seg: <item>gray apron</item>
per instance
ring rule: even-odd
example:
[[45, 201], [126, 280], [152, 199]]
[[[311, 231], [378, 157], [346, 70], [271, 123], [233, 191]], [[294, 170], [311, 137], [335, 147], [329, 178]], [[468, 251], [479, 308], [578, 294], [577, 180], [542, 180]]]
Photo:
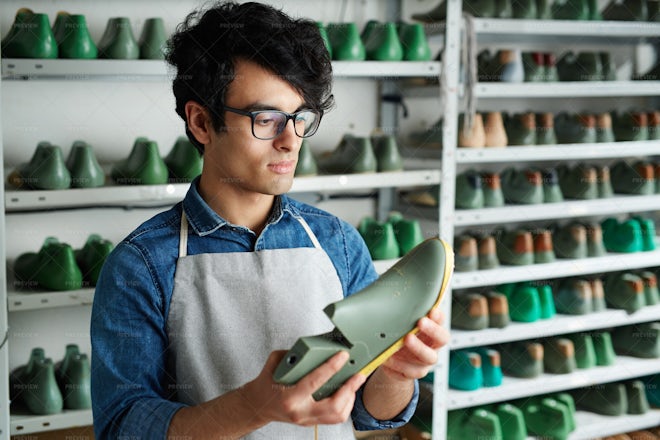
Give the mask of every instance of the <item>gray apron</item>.
[[[238, 387], [257, 377], [271, 352], [276, 349], [289, 349], [299, 337], [327, 332], [334, 327], [322, 310], [327, 304], [342, 299], [342, 288], [335, 268], [308, 225], [302, 218], [297, 219], [313, 244], [313, 248], [279, 249], [245, 252], [187, 255], [188, 221], [182, 212], [179, 251], [167, 327], [171, 351], [170, 364], [176, 373], [176, 388], [178, 400], [191, 405], [203, 403]], [[251, 439], [314, 439], [314, 427], [303, 427], [274, 421], [244, 438]], [[355, 439], [350, 420], [342, 424], [318, 426], [321, 439], [343, 440]]]

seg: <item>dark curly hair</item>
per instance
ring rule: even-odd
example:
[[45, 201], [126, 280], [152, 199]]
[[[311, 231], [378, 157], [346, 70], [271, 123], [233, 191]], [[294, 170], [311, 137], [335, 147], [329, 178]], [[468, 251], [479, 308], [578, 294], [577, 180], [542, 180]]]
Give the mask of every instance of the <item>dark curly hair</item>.
[[[270, 6], [254, 2], [241, 4], [231, 1], [222, 1], [205, 10], [193, 11], [179, 26], [168, 42], [166, 61], [177, 69], [173, 83], [173, 90], [176, 100], [176, 112], [186, 121], [185, 103], [192, 100], [204, 106], [209, 110], [213, 127], [217, 131], [224, 130], [224, 114], [222, 110], [227, 89], [233, 80], [236, 61], [240, 59], [250, 60], [267, 69], [284, 79], [301, 94], [307, 106], [320, 111], [328, 110], [333, 105], [332, 86], [332, 67], [329, 55], [316, 23], [308, 19], [293, 19], [281, 11]], [[203, 153], [204, 146], [197, 141], [189, 130], [186, 122], [186, 133], [195, 146]]]

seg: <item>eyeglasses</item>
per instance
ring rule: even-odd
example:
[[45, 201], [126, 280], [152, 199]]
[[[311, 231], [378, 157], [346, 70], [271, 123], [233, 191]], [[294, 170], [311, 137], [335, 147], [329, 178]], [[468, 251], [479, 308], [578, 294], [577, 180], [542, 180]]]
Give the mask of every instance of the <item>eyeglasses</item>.
[[247, 111], [226, 106], [222, 106], [226, 110], [241, 115], [250, 117], [252, 122], [251, 127], [253, 136], [258, 139], [265, 140], [270, 140], [280, 135], [284, 130], [289, 120], [293, 120], [293, 124], [295, 133], [298, 137], [305, 138], [312, 136], [317, 131], [323, 114], [321, 111], [306, 109], [292, 114], [276, 110]]

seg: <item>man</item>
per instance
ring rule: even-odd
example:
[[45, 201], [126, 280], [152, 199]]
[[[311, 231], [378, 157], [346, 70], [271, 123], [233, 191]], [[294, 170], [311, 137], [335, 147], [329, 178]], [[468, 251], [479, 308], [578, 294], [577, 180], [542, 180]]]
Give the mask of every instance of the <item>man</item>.
[[331, 106], [331, 63], [314, 21], [293, 20], [274, 8], [255, 3], [221, 3], [209, 10], [191, 14], [170, 41], [168, 60], [178, 71], [173, 86], [178, 112], [185, 121], [187, 134], [204, 155], [203, 174], [193, 182], [183, 202], [145, 222], [116, 247], [105, 264], [97, 286], [92, 317], [93, 378], [92, 385], [95, 430], [98, 438], [290, 438], [312, 438], [315, 424], [321, 439], [353, 439], [352, 429], [384, 429], [404, 424], [414, 412], [418, 392], [416, 379], [424, 376], [437, 361], [437, 351], [448, 339], [438, 310], [419, 320], [420, 334], [406, 336], [404, 347], [367, 378], [357, 373], [331, 396], [316, 402], [311, 395], [347, 361], [347, 353], [339, 353], [292, 386], [277, 385], [272, 378], [275, 367], [298, 337], [328, 331], [332, 326], [322, 312], [324, 306], [363, 289], [377, 278], [365, 244], [353, 227], [326, 212], [288, 198], [302, 139], [315, 133], [323, 113]]

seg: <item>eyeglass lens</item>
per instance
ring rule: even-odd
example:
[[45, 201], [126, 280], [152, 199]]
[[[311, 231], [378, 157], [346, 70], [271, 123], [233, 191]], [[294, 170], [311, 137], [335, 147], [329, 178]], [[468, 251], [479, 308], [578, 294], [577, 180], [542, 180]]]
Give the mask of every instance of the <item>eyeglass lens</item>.
[[[259, 138], [268, 139], [278, 136], [284, 129], [288, 121], [287, 114], [280, 112], [272, 112], [264, 111], [255, 114], [253, 126], [254, 135]], [[315, 112], [309, 111], [302, 111], [295, 114], [293, 120], [295, 133], [300, 137], [304, 137], [311, 136], [315, 132], [318, 125], [318, 116]]]

